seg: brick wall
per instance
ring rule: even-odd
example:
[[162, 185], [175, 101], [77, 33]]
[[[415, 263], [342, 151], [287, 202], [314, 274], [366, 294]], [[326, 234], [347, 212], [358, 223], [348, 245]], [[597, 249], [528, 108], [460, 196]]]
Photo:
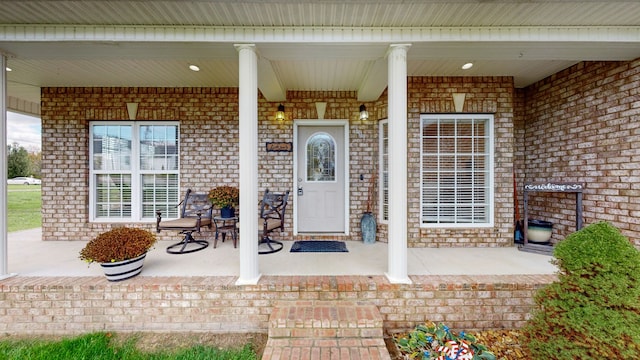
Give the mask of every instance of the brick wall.
[[[89, 124], [91, 120], [127, 120], [126, 102], [138, 103], [137, 120], [179, 120], [181, 131], [181, 188], [204, 191], [221, 184], [238, 185], [238, 93], [236, 88], [42, 88], [43, 162], [43, 240], [87, 240], [110, 228], [110, 223], [90, 223], [88, 211], [89, 172], [87, 167]], [[464, 92], [467, 96], [464, 112], [495, 113], [496, 153], [496, 196], [495, 227], [490, 229], [434, 230], [419, 228], [419, 203], [409, 203], [409, 247], [440, 246], [509, 246], [512, 242], [511, 178], [513, 101], [513, 86], [511, 78], [438, 78], [409, 78], [409, 199], [419, 199], [419, 117], [422, 112], [453, 112], [452, 92]], [[377, 102], [365, 103], [370, 113], [369, 121], [359, 121], [359, 102], [355, 91], [289, 91], [285, 103], [285, 121], [276, 121], [274, 115], [279, 103], [260, 98], [258, 103], [259, 163], [259, 192], [268, 188], [275, 191], [293, 190], [292, 153], [267, 152], [263, 144], [274, 141], [283, 142], [293, 141], [293, 120], [318, 118], [315, 102], [327, 102], [324, 119], [349, 119], [350, 142], [349, 146], [350, 156], [350, 239], [360, 240], [359, 218], [366, 207], [369, 179], [378, 167], [378, 120], [386, 117], [386, 91]], [[387, 241], [387, 226], [380, 224], [378, 241]], [[291, 202], [286, 221], [291, 225], [294, 208]], [[292, 226], [283, 233], [283, 238], [292, 238]], [[132, 224], [141, 227], [153, 228], [154, 224]], [[174, 235], [163, 232], [160, 237], [167, 238]]]
[[[191, 188], [197, 191], [205, 191], [218, 184], [227, 183], [237, 183], [238, 153], [237, 108], [237, 89], [203, 88], [42, 88], [42, 140], [43, 156], [42, 167], [43, 181], [42, 192], [43, 240], [88, 240], [112, 226], [107, 223], [90, 223], [88, 210], [89, 160], [89, 122], [93, 120], [129, 120], [125, 103], [132, 102], [139, 103], [137, 120], [180, 120], [181, 132], [181, 189]], [[135, 224], [137, 226], [151, 228], [156, 224]], [[227, 174], [223, 178], [219, 173]]]
[[235, 277], [200, 277], [176, 278], [139, 276], [122, 283], [110, 283], [102, 277], [15, 277], [0, 282], [0, 331], [7, 334], [79, 334], [93, 331], [152, 332], [267, 332], [269, 316], [275, 303], [282, 300], [360, 300], [377, 306], [383, 317], [385, 330], [389, 331], [411, 328], [426, 321], [444, 322], [454, 329], [465, 330], [503, 328], [521, 328], [529, 317], [533, 304], [533, 294], [541, 287], [555, 280], [554, 275], [472, 276], [412, 276], [412, 285], [389, 284], [384, 276], [314, 276], [310, 277], [282, 276], [264, 276], [256, 286], [235, 286]]
[[[617, 227], [636, 244], [640, 246], [640, 141], [640, 59], [629, 62], [583, 62], [575, 65], [529, 87], [524, 90], [525, 104], [523, 150], [524, 175], [527, 182], [581, 182], [585, 184], [583, 207], [585, 224], [607, 220]], [[530, 199], [530, 212], [533, 217], [554, 222], [553, 241], [559, 241], [575, 230], [575, 196], [571, 194], [537, 194]]]
[[[377, 168], [378, 145], [377, 140], [377, 119], [372, 116], [366, 121], [359, 120], [359, 106], [363, 103], [357, 101], [357, 93], [353, 91], [288, 91], [286, 101], [281, 103], [285, 106], [285, 121], [279, 121], [274, 118], [279, 102], [268, 102], [262, 98], [259, 102], [259, 152], [260, 192], [267, 188], [281, 190], [285, 188], [293, 191], [293, 153], [283, 153], [267, 152], [263, 143], [275, 141], [293, 142], [293, 120], [318, 119], [316, 102], [326, 102], [324, 120], [349, 120], [349, 137], [352, 141], [349, 145], [350, 193], [349, 223], [351, 240], [361, 239], [360, 230], [360, 218], [366, 206], [368, 183], [368, 179]], [[287, 223], [292, 224], [293, 205], [288, 210]], [[292, 227], [283, 236], [292, 238]], [[372, 108], [373, 104], [365, 103], [368, 108]], [[364, 174], [364, 180], [360, 180], [359, 175]], [[310, 236], [298, 236], [299, 240]]]
[[[43, 166], [43, 240], [88, 240], [111, 227], [110, 223], [89, 223], [88, 202], [89, 181], [88, 156], [89, 122], [93, 120], [128, 120], [126, 102], [138, 103], [137, 120], [180, 120], [181, 188], [204, 191], [221, 184], [238, 185], [238, 90], [234, 88], [42, 88]], [[368, 121], [359, 121], [359, 104], [356, 92], [325, 92], [296, 91], [289, 92], [285, 103], [286, 118], [283, 122], [273, 119], [278, 105], [260, 98], [258, 106], [259, 136], [259, 193], [268, 188], [274, 191], [293, 190], [292, 153], [267, 153], [264, 144], [273, 141], [293, 141], [293, 120], [318, 118], [315, 102], [328, 102], [324, 119], [349, 119], [351, 141], [350, 148], [350, 230], [352, 239], [360, 239], [359, 220], [366, 203], [368, 178], [374, 169], [377, 161], [377, 122], [373, 117]], [[286, 223], [292, 224], [293, 203], [290, 203]], [[284, 238], [292, 238], [292, 229], [290, 225], [283, 234]], [[141, 227], [153, 228], [155, 224], [132, 224]], [[162, 232], [160, 237], [176, 236]], [[361, 173], [367, 177], [362, 181], [358, 178]]]
[[420, 228], [420, 204], [415, 201], [409, 202], [408, 229], [408, 241], [411, 247], [462, 247], [485, 246], [511, 246], [513, 242], [513, 187], [512, 183], [514, 122], [514, 86], [512, 77], [408, 77], [408, 128], [409, 140], [408, 199], [420, 199], [420, 115], [424, 113], [455, 113], [452, 93], [465, 93], [466, 97], [463, 112], [472, 113], [489, 113], [494, 115], [495, 195], [494, 228], [437, 229]]

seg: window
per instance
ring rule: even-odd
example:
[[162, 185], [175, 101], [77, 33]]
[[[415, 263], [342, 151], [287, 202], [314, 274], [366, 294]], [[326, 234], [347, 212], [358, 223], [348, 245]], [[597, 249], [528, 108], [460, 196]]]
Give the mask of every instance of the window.
[[90, 129], [91, 144], [90, 149], [90, 218], [96, 221], [142, 221], [155, 219], [156, 212], [161, 211], [166, 218], [178, 217], [178, 210], [175, 206], [179, 201], [179, 128], [177, 122], [115, 122], [92, 122]]
[[388, 221], [389, 198], [388, 175], [388, 120], [383, 120], [379, 122], [379, 162], [380, 166], [379, 173], [379, 181], [378, 188], [380, 189], [379, 196], [380, 220], [384, 222]]
[[489, 115], [422, 115], [421, 120], [421, 168], [422, 190], [421, 221], [423, 225], [445, 227], [482, 226], [491, 226], [493, 222], [493, 158], [492, 143], [493, 117]]
[[319, 132], [310, 137], [306, 145], [306, 177], [308, 182], [336, 182], [336, 143], [332, 136], [323, 132]]

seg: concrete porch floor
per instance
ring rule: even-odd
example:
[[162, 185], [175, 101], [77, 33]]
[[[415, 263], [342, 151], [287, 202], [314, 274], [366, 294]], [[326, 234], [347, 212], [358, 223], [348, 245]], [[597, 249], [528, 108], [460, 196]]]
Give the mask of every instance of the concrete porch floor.
[[[519, 251], [516, 247], [502, 248], [408, 248], [408, 275], [511, 275], [554, 274], [558, 269], [550, 263], [551, 256]], [[259, 268], [262, 275], [278, 276], [299, 275], [384, 275], [387, 270], [387, 243], [365, 244], [359, 241], [347, 241], [348, 253], [293, 253], [289, 251], [293, 241], [285, 241], [284, 249], [277, 253], [259, 256]], [[40, 228], [8, 233], [8, 271], [19, 276], [102, 276], [102, 269], [96, 264], [89, 266], [78, 258], [79, 251], [85, 245], [85, 241], [42, 241]], [[233, 247], [232, 241], [220, 242], [214, 250], [212, 238], [210, 242], [209, 247], [199, 252], [178, 255], [166, 253], [165, 248], [176, 241], [159, 241], [147, 255], [141, 276], [171, 277], [176, 276], [239, 276], [239, 249]]]

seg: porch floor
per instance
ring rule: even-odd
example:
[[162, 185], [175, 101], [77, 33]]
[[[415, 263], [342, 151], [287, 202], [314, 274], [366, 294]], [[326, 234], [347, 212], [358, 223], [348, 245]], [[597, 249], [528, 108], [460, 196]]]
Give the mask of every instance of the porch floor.
[[[550, 263], [551, 256], [519, 251], [516, 247], [501, 248], [408, 248], [408, 275], [532, 275], [554, 274], [558, 269]], [[259, 267], [261, 275], [383, 275], [387, 272], [388, 250], [386, 243], [365, 244], [359, 241], [347, 241], [348, 253], [289, 253], [293, 241], [285, 241], [283, 250], [277, 253], [259, 256]], [[102, 276], [101, 267], [95, 264], [90, 266], [79, 260], [78, 255], [85, 241], [41, 241], [41, 228], [8, 233], [8, 272], [23, 276]], [[159, 241], [146, 257], [142, 276], [239, 276], [239, 248], [233, 248], [233, 241], [219, 242], [214, 250], [212, 238], [210, 242], [209, 247], [199, 252], [178, 255], [166, 253], [166, 247], [176, 241]]]

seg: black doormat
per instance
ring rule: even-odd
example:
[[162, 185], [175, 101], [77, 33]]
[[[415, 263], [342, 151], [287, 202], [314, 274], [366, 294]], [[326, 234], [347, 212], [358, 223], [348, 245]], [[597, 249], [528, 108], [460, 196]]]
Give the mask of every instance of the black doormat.
[[341, 241], [317, 241], [313, 240], [311, 241], [295, 241], [291, 248], [290, 252], [348, 252], [347, 248], [345, 243]]

